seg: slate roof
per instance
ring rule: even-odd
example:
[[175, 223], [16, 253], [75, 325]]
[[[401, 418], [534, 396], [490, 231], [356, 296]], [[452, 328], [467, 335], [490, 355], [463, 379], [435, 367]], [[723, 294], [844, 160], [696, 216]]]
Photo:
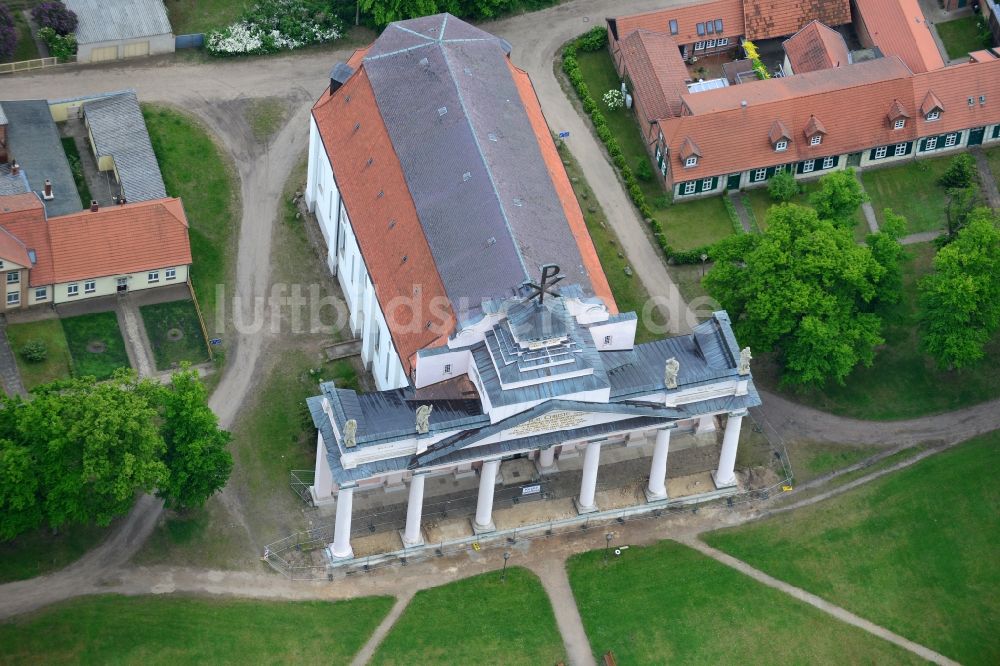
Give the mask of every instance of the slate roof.
[[2, 104], [0, 104], [0, 125], [4, 125], [8, 123], [8, 121], [4, 112]]
[[8, 150], [10, 159], [16, 159], [28, 181], [31, 190], [42, 196], [45, 179], [51, 179], [55, 199], [44, 203], [49, 216], [63, 215], [81, 210], [82, 206], [70, 168], [63, 148], [58, 130], [50, 112], [48, 102], [44, 100], [4, 101], [3, 106], [8, 122]]
[[147, 129], [134, 91], [130, 90], [83, 103], [83, 110], [91, 132], [98, 157], [109, 156], [113, 158], [126, 199], [131, 202], [161, 199], [167, 196], [159, 166], [152, 148]]
[[66, 6], [77, 14], [78, 24], [75, 33], [79, 44], [87, 44], [135, 39], [173, 33], [163, 0], [65, 0]]
[[621, 57], [636, 99], [640, 101], [649, 121], [681, 114], [681, 96], [688, 92], [686, 82], [690, 77], [677, 44], [670, 36], [662, 32], [653, 32], [640, 28], [621, 41]]
[[874, 45], [886, 55], [898, 55], [913, 73], [919, 73], [939, 69], [946, 65], [931, 33], [930, 25], [920, 8], [918, 0], [855, 0], [862, 21]]
[[795, 75], [799, 74], [848, 65], [851, 61], [850, 54], [845, 41], [841, 34], [815, 19], [782, 44]]

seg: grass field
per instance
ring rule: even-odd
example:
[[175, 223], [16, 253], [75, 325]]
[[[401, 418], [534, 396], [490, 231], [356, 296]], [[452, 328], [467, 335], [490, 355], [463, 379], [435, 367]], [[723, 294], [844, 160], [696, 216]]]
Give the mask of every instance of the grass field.
[[57, 534], [53, 534], [50, 528], [42, 528], [19, 535], [15, 540], [0, 543], [0, 583], [31, 578], [62, 568], [73, 562], [103, 539], [118, 524], [114, 521], [110, 527], [84, 526], [75, 526], [63, 529]]
[[990, 170], [994, 179], [1000, 180], [1000, 147], [994, 148], [984, 151], [984, 153], [990, 166]]
[[[169, 108], [143, 104], [143, 114], [169, 196], [182, 198], [189, 223], [192, 255], [191, 279], [205, 318], [209, 334], [220, 336], [224, 333], [225, 322], [216, 321], [216, 284], [231, 287], [235, 269], [235, 250], [238, 232], [238, 187], [234, 169], [203, 127], [189, 117]], [[203, 3], [197, 3], [198, 12], [205, 11]], [[224, 4], [211, 2], [211, 6]]]
[[[767, 226], [767, 214], [774, 203], [769, 196], [767, 187], [746, 190], [743, 194], [749, 202], [761, 230], [765, 230]], [[870, 231], [860, 206], [854, 216], [854, 236], [857, 241], [863, 241]], [[808, 206], [808, 196], [819, 188], [818, 180], [806, 182], [800, 183], [802, 187], [802, 192], [792, 199], [791, 203]]]
[[[47, 319], [33, 322], [8, 325], [6, 331], [8, 340], [14, 353], [20, 375], [25, 388], [29, 390], [41, 384], [71, 376], [71, 360], [63, 328], [59, 319]], [[39, 362], [32, 362], [25, 360], [19, 351], [28, 341], [39, 340], [45, 343], [47, 351], [46, 360]]]
[[908, 234], [934, 230], [943, 230], [945, 226], [946, 195], [944, 189], [936, 182], [950, 164], [952, 156], [906, 162], [898, 166], [863, 171], [861, 175], [864, 186], [870, 197], [879, 224], [884, 220], [884, 209], [889, 208], [906, 218]]
[[[140, 311], [155, 358], [156, 369], [165, 370], [178, 366], [185, 361], [195, 364], [209, 360], [206, 344], [194, 304], [190, 299], [172, 302], [141, 306]], [[169, 332], [176, 328], [182, 335], [177, 339], [171, 339]]]
[[664, 225], [665, 232], [672, 245], [679, 249], [692, 249], [714, 243], [734, 233], [733, 224], [727, 213], [722, 195], [679, 203], [675, 203], [666, 209], [660, 218]]
[[1000, 488], [994, 478], [1000, 459], [1000, 430], [937, 455], [839, 497], [774, 518], [706, 535], [707, 542], [778, 578], [819, 595], [893, 631], [966, 664], [995, 664], [1000, 662], [1000, 634], [995, 630], [1000, 617], [1000, 563]]
[[502, 583], [499, 572], [492, 572], [417, 593], [378, 649], [371, 663], [384, 665], [435, 664], [555, 664], [563, 660], [564, 649], [548, 597], [534, 574], [519, 567], [509, 567]]
[[[69, 352], [73, 360], [73, 375], [80, 377], [93, 376], [100, 380], [108, 378], [119, 368], [130, 366], [115, 312], [100, 312], [73, 317], [65, 318], [61, 320], [67, 343]], [[88, 347], [91, 343], [104, 345], [104, 351], [99, 353], [88, 351]]]
[[965, 57], [971, 52], [986, 48], [979, 34], [976, 17], [972, 15], [945, 22], [936, 23], [935, 27], [950, 59], [956, 59]]
[[392, 597], [369, 597], [337, 602], [281, 602], [166, 596], [129, 597], [108, 595], [76, 599], [0, 625], [0, 651], [6, 664], [68, 663], [221, 664], [274, 663], [348, 663], [392, 606]]
[[858, 367], [848, 376], [844, 386], [829, 385], [820, 390], [815, 389], [796, 392], [777, 389], [777, 368], [771, 355], [762, 354], [755, 360], [754, 373], [756, 380], [763, 385], [783, 393], [792, 399], [828, 412], [857, 418], [883, 420], [909, 418], [957, 409], [988, 400], [1000, 394], [1000, 386], [995, 382], [996, 370], [1000, 365], [1000, 334], [987, 345], [985, 360], [971, 367], [954, 371], [942, 371], [920, 349], [916, 281], [930, 271], [935, 249], [929, 242], [906, 247], [910, 257], [904, 265], [904, 296], [901, 303], [888, 309], [883, 318], [885, 345], [877, 350], [873, 366], [869, 368]]
[[594, 655], [601, 656], [611, 649], [619, 664], [698, 664], [921, 663], [916, 658], [889, 643], [839, 621], [810, 606], [766, 586], [691, 549], [668, 540], [651, 547], [631, 547], [605, 565], [602, 550], [578, 554], [566, 562], [571, 585]]
[[81, 203], [81, 208], [88, 208], [92, 199], [92, 195], [85, 177], [78, 148], [73, 137], [64, 137], [60, 139], [67, 158]]
[[179, 35], [206, 32], [215, 29], [220, 29], [233, 22], [240, 16], [244, 9], [246, 3], [239, 0], [164, 0], [174, 34]]
[[879, 451], [879, 447], [869, 446], [854, 446], [839, 444], [830, 444], [796, 441], [785, 444], [794, 474], [794, 482], [798, 485], [828, 473], [851, 465], [874, 455]]

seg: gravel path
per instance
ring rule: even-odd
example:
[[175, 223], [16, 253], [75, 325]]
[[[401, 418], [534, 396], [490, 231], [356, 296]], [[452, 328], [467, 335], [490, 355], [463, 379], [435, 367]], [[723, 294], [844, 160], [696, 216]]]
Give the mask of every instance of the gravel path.
[[352, 660], [351, 666], [363, 666], [370, 662], [377, 649], [404, 611], [415, 593], [414, 591], [407, 591], [397, 597], [396, 602], [388, 614], [380, 624], [366, 643]]
[[528, 567], [539, 576], [552, 605], [557, 625], [563, 640], [569, 664], [573, 666], [594, 666], [595, 661], [568, 578], [564, 560], [548, 558]]

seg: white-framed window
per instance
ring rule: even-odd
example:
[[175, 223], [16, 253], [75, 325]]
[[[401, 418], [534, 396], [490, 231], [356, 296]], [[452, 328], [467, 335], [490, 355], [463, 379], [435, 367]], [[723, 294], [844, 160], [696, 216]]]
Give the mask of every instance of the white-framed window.
[[702, 191], [710, 191], [713, 187], [713, 178], [705, 178], [702, 182]]
[[907, 144], [905, 143], [895, 144], [894, 151], [894, 157], [904, 156], [906, 153]]
[[697, 52], [697, 50], [704, 50], [705, 46], [705, 42], [701, 41], [699, 42], [694, 43], [694, 48]]
[[7, 306], [20, 305], [20, 293], [21, 292], [17, 291], [7, 293]]
[[93, 280], [89, 280], [84, 282], [84, 290], [85, 294], [90, 294], [96, 292], [96, 282]]
[[[945, 138], [945, 147], [952, 147], [956, 145], [958, 138], [958, 134], [948, 134]], [[8, 283], [10, 282], [8, 279]]]
[[660, 164], [660, 170], [662, 175], [665, 176], [667, 171], [667, 160], [663, 160]]
[[6, 283], [10, 285], [11, 284], [19, 284], [20, 280], [20, 272], [17, 270], [11, 270], [6, 273]]
[[604, 337], [604, 343], [602, 343], [606, 346], [611, 344], [612, 342], [612, 337], [611, 335], [607, 335], [605, 336]]
[[697, 156], [691, 156], [685, 159], [685, 167], [692, 167], [697, 165]]
[[809, 173], [815, 170], [815, 159], [811, 159], [803, 162], [803, 173]]
[[728, 38], [719, 38], [717, 41], [717, 46], [722, 47], [727, 46], [729, 42]]
[[2, 269], [4, 268], [4, 264], [3, 260], [0, 260], [0, 269]]
[[936, 137], [931, 137], [926, 140], [925, 145], [925, 150], [929, 151], [936, 149], [938, 138]]
[[176, 279], [176, 268], [169, 268], [165, 270], [165, 280], [172, 280]]
[[79, 288], [78, 284], [69, 284], [67, 287], [67, 296], [72, 297], [77, 296], [79, 292]]
[[875, 154], [875, 159], [881, 159], [887, 156], [887, 146], [881, 146], [876, 149]]
[[775, 147], [775, 151], [779, 152], [787, 150], [788, 145], [788, 141], [783, 139], [776, 142]]
[[706, 48], [709, 49], [714, 48], [716, 45], [716, 40], [714, 39], [710, 39], [706, 41]]
[[754, 182], [763, 181], [766, 177], [766, 168], [761, 168], [754, 171]]
[[443, 370], [443, 374], [448, 375], [452, 374], [452, 364], [445, 364]]
[[696, 191], [696, 181], [689, 181], [684, 184], [683, 194], [687, 195], [692, 194]]
[[159, 271], [149, 271], [147, 277], [147, 282], [152, 284], [159, 282]]
[[782, 173], [786, 170], [786, 165], [782, 164], [776, 166], [774, 172], [775, 175]]
[[827, 157], [823, 159], [822, 169], [829, 169], [834, 167], [836, 163], [836, 158], [831, 156], [832, 157]]
[[810, 146], [816, 146], [822, 144], [822, 134], [814, 134], [810, 139]]
[[894, 121], [894, 129], [897, 130], [903, 129], [905, 126], [906, 121], [905, 118], [901, 118]]
[[380, 327], [376, 325], [374, 331], [373, 346], [375, 353], [378, 353], [380, 349], [380, 337], [381, 339], [380, 331], [381, 331]]
[[47, 287], [40, 287], [35, 289], [35, 301], [42, 301], [47, 300]]
[[939, 119], [940, 115], [940, 111], [936, 109], [926, 114], [925, 119], [927, 121], [935, 121]]

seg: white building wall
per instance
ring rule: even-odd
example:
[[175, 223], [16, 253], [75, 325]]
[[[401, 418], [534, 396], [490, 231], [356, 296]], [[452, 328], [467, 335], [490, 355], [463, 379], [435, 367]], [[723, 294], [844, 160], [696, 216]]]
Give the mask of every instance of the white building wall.
[[[47, 293], [48, 299], [40, 302], [53, 302], [57, 304], [62, 303], [75, 302], [89, 298], [112, 295], [117, 293], [117, 278], [126, 278], [129, 291], [136, 291], [185, 283], [188, 278], [188, 265], [174, 266], [128, 274], [107, 276], [70, 282], [58, 283], [48, 289]], [[173, 268], [177, 275], [172, 279], [166, 279], [166, 272], [167, 268]], [[77, 296], [69, 296], [69, 288], [72, 284], [77, 286]], [[153, 272], [157, 273], [159, 278], [155, 281], [151, 282], [148, 275]], [[88, 292], [86, 283], [91, 281], [95, 284], [92, 292]], [[31, 288], [31, 297], [34, 298], [34, 288]]]

